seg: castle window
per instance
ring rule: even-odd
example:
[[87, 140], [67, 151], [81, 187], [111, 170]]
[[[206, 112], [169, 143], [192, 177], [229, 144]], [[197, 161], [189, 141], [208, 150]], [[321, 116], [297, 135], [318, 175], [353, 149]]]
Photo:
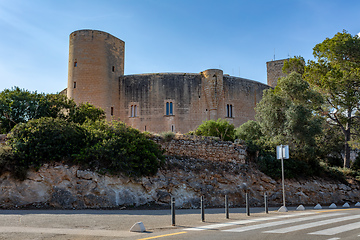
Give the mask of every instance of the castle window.
[[173, 108], [173, 102], [166, 102], [165, 109], [166, 107], [166, 115], [174, 115]]
[[111, 116], [113, 116], [114, 110], [113, 106], [112, 108], [111, 106]]
[[73, 87], [74, 88], [76, 88], [76, 82], [74, 82]]
[[131, 105], [130, 110], [130, 117], [137, 117], [138, 115], [138, 109], [137, 105]]
[[226, 111], [227, 115], [226, 113], [226, 117], [231, 118], [233, 117], [233, 108], [232, 104], [227, 104]]
[[173, 125], [171, 125], [171, 131], [174, 132], [175, 130], [175, 126]]
[[77, 62], [75, 60], [74, 64], [74, 67], [77, 67]]
[[112, 66], [112, 72], [115, 72], [115, 66]]

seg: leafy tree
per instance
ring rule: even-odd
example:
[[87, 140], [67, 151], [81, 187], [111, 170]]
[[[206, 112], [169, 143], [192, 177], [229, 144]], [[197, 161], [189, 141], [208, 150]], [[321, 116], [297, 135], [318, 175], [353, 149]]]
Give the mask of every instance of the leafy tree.
[[96, 108], [88, 103], [76, 105], [72, 99], [67, 98], [67, 96], [59, 94], [46, 94], [33, 92], [15, 87], [11, 89], [6, 89], [0, 93], [0, 133], [8, 133], [17, 123], [24, 123], [32, 119], [37, 119], [44, 117], [61, 118], [81, 124], [88, 119], [92, 121], [100, 120], [106, 118], [103, 110]]
[[195, 133], [196, 135], [205, 136], [210, 136], [219, 137], [221, 140], [226, 141], [233, 141], [234, 139], [234, 133], [235, 129], [234, 125], [223, 119], [218, 119], [217, 121], [213, 120], [203, 121], [203, 123], [196, 129]]
[[237, 128], [235, 130], [235, 138], [247, 141], [254, 141], [259, 139], [264, 136], [263, 135], [261, 131], [261, 128], [258, 122], [251, 120], [249, 120]]
[[342, 131], [344, 138], [344, 167], [350, 167], [350, 148], [349, 143], [355, 135], [354, 127], [359, 124], [359, 120], [360, 86], [360, 39], [357, 35], [353, 36], [345, 31], [337, 33], [333, 38], [328, 38], [314, 47], [313, 52], [316, 61], [310, 61], [305, 69], [305, 79], [318, 91], [325, 97], [325, 104], [321, 107], [321, 111], [326, 117], [327, 123], [338, 128]]
[[316, 138], [321, 132], [322, 121], [320, 117], [314, 114], [314, 110], [321, 102], [321, 96], [316, 92], [311, 89], [308, 83], [304, 81], [299, 73], [292, 72], [286, 77], [280, 79], [275, 89], [269, 89], [265, 91], [262, 99], [256, 107], [256, 118], [260, 126], [266, 145], [273, 148], [277, 145], [286, 144], [290, 146], [293, 159], [310, 161], [314, 160], [316, 154]]
[[289, 74], [292, 72], [296, 72], [302, 75], [304, 74], [305, 68], [305, 61], [303, 57], [299, 56], [294, 56], [296, 57], [291, 58], [287, 61], [285, 61], [283, 66], [282, 71], [287, 74]]
[[80, 104], [76, 106], [71, 109], [68, 115], [69, 120], [76, 123], [83, 124], [86, 120], [92, 121], [96, 121], [105, 119], [105, 113], [103, 109], [97, 108], [92, 105], [88, 103], [80, 103]]

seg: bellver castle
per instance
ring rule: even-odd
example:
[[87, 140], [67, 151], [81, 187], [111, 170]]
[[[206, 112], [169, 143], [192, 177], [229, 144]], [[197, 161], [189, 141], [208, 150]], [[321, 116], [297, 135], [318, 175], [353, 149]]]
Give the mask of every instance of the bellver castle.
[[108, 120], [119, 120], [141, 131], [158, 132], [168, 131], [184, 133], [194, 130], [204, 121], [209, 120], [225, 119], [236, 126], [240, 125], [249, 120], [254, 119], [255, 113], [254, 108], [261, 99], [263, 90], [275, 86], [278, 78], [282, 76], [281, 70], [284, 60], [267, 62], [267, 85], [254, 81], [225, 74], [219, 69], [210, 69], [197, 73], [161, 73], [124, 75], [124, 62], [125, 42], [105, 32], [94, 30], [80, 30], [70, 33], [67, 96], [77, 103], [87, 102], [104, 109]]

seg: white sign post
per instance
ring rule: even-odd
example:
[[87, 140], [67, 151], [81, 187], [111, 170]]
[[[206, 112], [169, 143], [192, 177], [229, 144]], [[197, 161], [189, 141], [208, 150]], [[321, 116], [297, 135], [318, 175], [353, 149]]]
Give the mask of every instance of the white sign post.
[[283, 159], [289, 159], [289, 149], [288, 145], [279, 145], [281, 146], [277, 146], [277, 159], [281, 159], [282, 175], [282, 181], [283, 199], [283, 207], [279, 209], [279, 211], [283, 211], [287, 212], [287, 209], [285, 203], [285, 195], [284, 178], [284, 164]]

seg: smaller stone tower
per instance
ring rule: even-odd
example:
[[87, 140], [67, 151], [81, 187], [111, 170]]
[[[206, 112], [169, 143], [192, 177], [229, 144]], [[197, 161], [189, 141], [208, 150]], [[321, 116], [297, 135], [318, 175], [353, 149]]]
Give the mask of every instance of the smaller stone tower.
[[105, 112], [108, 120], [119, 115], [119, 77], [124, 74], [124, 57], [125, 43], [121, 40], [105, 32], [94, 30], [79, 30], [70, 34], [69, 47], [69, 56], [68, 79], [67, 96], [75, 100], [76, 103], [83, 103], [87, 102], [93, 104], [94, 106], [102, 108]]
[[208, 114], [208, 119], [212, 120], [216, 120], [220, 117], [218, 114], [218, 110], [220, 103], [223, 99], [224, 95], [223, 80], [223, 71], [219, 69], [209, 69], [202, 72], [201, 71], [202, 80], [202, 84], [203, 92], [205, 93], [205, 97], [209, 115]]
[[270, 86], [274, 88], [277, 84], [278, 79], [286, 76], [286, 74], [282, 72], [282, 69], [285, 61], [289, 60], [287, 59], [280, 59], [282, 60], [270, 61], [266, 63], [267, 67], [267, 84]]

